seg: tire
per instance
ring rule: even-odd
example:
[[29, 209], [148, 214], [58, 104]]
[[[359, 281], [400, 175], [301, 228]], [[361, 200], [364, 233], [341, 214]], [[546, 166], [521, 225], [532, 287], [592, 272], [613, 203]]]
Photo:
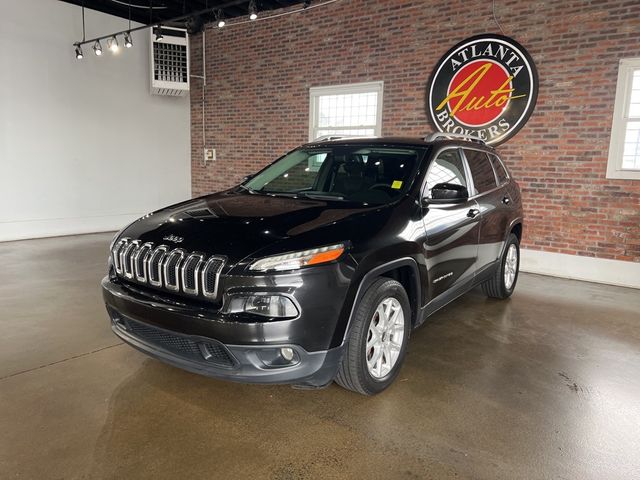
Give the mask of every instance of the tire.
[[[499, 267], [491, 279], [486, 281], [481, 285], [484, 293], [490, 298], [505, 299], [511, 296], [516, 286], [519, 272], [520, 256], [519, 242], [517, 237], [512, 232], [507, 239]], [[513, 276], [511, 282], [506, 274], [506, 270], [513, 270], [512, 274]], [[513, 267], [513, 256], [515, 251], [515, 267]]]
[[[388, 278], [380, 278], [369, 287], [356, 308], [344, 353], [335, 381], [342, 387], [364, 395], [374, 395], [386, 389], [396, 378], [406, 355], [407, 345], [411, 328], [411, 311], [409, 299], [405, 290], [399, 282]], [[395, 319], [394, 327], [388, 331], [384, 327], [384, 312], [399, 312], [399, 307], [404, 319], [399, 318], [400, 313], [391, 315], [391, 319]], [[403, 328], [400, 334], [400, 324]], [[373, 366], [369, 366], [370, 360]]]

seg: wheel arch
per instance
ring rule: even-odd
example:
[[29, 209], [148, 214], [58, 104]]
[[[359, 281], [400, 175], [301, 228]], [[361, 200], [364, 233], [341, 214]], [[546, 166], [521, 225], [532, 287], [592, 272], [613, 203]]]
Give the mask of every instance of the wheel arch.
[[518, 243], [521, 243], [523, 231], [523, 220], [520, 216], [510, 222], [504, 236], [503, 243], [500, 253], [499, 260], [503, 257], [506, 247], [507, 241], [509, 237], [512, 233], [515, 234], [518, 239]]
[[403, 285], [409, 297], [411, 308], [411, 317], [412, 325], [415, 325], [420, 311], [421, 295], [421, 282], [419, 272], [418, 265], [415, 259], [411, 257], [404, 257], [377, 266], [367, 272], [360, 281], [358, 287], [350, 312], [342, 343], [344, 343], [348, 337], [357, 306], [368, 288], [380, 277], [386, 277], [394, 279]]
[[515, 219], [511, 224], [506, 236], [507, 238], [509, 234], [514, 233], [518, 239], [519, 243], [520, 242], [522, 241], [523, 227], [522, 219]]

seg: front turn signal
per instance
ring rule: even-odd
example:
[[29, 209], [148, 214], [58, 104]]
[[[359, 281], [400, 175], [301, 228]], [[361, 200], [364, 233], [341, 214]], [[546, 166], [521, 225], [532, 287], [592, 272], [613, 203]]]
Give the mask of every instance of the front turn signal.
[[250, 265], [249, 269], [255, 271], [260, 271], [264, 272], [271, 271], [279, 271], [294, 270], [306, 266], [324, 264], [336, 260], [345, 252], [345, 244], [334, 245], [296, 252], [266, 257], [256, 261]]

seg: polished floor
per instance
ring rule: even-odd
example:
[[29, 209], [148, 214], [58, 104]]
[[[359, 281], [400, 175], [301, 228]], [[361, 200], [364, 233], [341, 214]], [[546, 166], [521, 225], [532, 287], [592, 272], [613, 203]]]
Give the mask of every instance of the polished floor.
[[515, 295], [508, 301], [492, 301], [474, 291], [444, 309], [413, 334], [408, 356], [397, 383], [378, 397], [364, 398], [333, 385], [321, 391], [298, 391], [285, 386], [252, 386], [227, 383], [191, 374], [152, 360], [118, 341], [110, 332], [98, 285], [105, 270], [108, 234], [100, 234], [0, 244], [0, 478], [41, 479], [135, 478], [272, 479], [340, 478], [525, 479], [631, 479], [640, 477], [640, 291], [522, 274]]

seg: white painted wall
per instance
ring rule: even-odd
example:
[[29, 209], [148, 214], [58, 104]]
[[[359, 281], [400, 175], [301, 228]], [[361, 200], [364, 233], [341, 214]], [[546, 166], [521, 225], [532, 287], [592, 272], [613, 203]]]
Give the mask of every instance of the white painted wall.
[[[191, 197], [189, 99], [154, 96], [149, 93], [149, 40], [147, 30], [133, 34], [134, 47], [112, 55], [103, 41], [104, 55], [97, 58], [89, 45], [84, 48], [84, 60], [76, 61], [72, 44], [82, 37], [81, 8], [54, 0], [0, 0], [0, 241], [47, 236], [115, 230], [147, 212]], [[87, 38], [126, 29], [125, 20], [86, 9]]]
[[526, 249], [522, 249], [520, 269], [525, 272], [592, 282], [635, 288], [640, 289], [640, 262], [634, 262], [595, 258]]

